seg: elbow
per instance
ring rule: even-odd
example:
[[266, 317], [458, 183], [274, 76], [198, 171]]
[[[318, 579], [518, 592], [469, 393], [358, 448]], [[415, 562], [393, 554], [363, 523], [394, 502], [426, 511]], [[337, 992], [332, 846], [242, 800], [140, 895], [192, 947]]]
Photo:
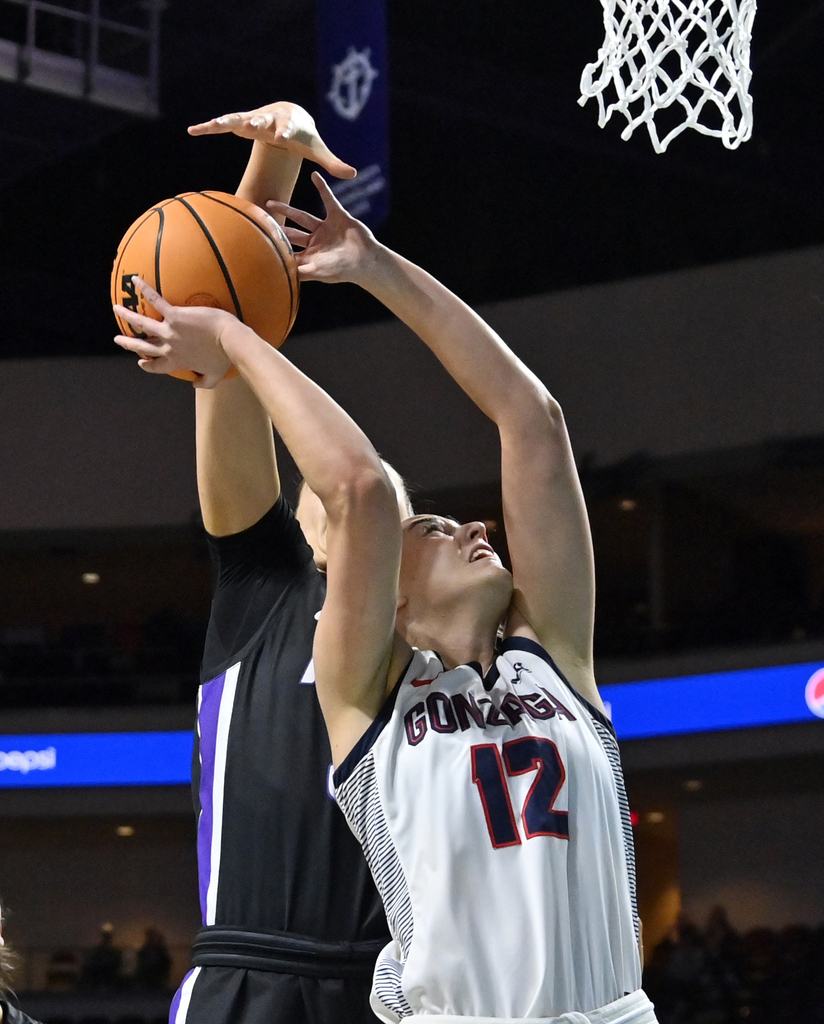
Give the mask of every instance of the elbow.
[[558, 401], [547, 391], [544, 397], [544, 417], [549, 429], [565, 433], [566, 429], [563, 411]]
[[394, 486], [380, 461], [376, 458], [374, 462], [368, 461], [351, 465], [345, 473], [341, 474], [333, 489], [323, 500], [330, 521], [337, 522], [356, 517], [373, 518], [377, 516], [398, 519], [398, 504]]
[[499, 427], [499, 433], [503, 453], [515, 454], [519, 458], [528, 453], [531, 459], [538, 460], [543, 456], [550, 459], [550, 465], [560, 466], [566, 463], [569, 456], [569, 439], [563, 412], [559, 403], [545, 389], [541, 392], [534, 391], [532, 400], [519, 404]]
[[542, 386], [534, 389], [529, 397], [513, 408], [513, 421], [512, 428], [522, 438], [537, 441], [550, 441], [554, 439], [566, 439], [566, 427], [563, 412], [559, 402]]

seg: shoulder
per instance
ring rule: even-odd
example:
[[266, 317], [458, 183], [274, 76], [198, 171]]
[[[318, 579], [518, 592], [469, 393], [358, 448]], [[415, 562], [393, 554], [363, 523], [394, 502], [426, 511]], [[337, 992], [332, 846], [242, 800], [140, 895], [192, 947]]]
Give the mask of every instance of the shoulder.
[[292, 508], [282, 494], [271, 508], [255, 523], [243, 531], [222, 536], [215, 536], [207, 533], [207, 541], [214, 561], [219, 565], [247, 560], [257, 560], [276, 566], [298, 568], [314, 562], [313, 552], [303, 533]]
[[501, 653], [517, 672], [521, 659], [532, 667], [538, 666], [542, 671], [547, 671], [560, 680], [568, 691], [583, 705], [592, 717], [612, 730], [613, 726], [607, 715], [605, 706], [598, 692], [592, 671], [581, 670], [577, 674], [569, 672], [563, 658], [559, 658], [554, 651], [550, 653], [541, 643], [531, 629], [522, 626], [514, 632], [507, 635], [501, 645]]
[[520, 639], [530, 641], [536, 649], [540, 649], [566, 684], [589, 704], [595, 707], [602, 714], [606, 712], [596, 684], [594, 669], [591, 657], [583, 659], [559, 641], [553, 645], [551, 651], [542, 641], [531, 625], [514, 606], [510, 611], [506, 626], [505, 641]]
[[394, 660], [390, 674], [386, 699], [374, 719], [341, 763], [334, 773], [334, 784], [336, 788], [343, 785], [350, 777], [359, 763], [363, 761], [381, 739], [388, 735], [387, 728], [393, 720], [404, 715], [410, 703], [418, 700], [422, 689], [444, 672], [443, 664], [434, 652], [420, 650], [406, 645], [402, 649], [406, 659], [403, 665]]

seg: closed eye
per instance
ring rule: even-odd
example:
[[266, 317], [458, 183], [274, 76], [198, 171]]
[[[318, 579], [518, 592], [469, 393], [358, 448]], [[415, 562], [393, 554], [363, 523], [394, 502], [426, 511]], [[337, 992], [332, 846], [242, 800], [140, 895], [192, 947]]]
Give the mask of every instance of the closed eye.
[[436, 516], [428, 516], [410, 519], [404, 526], [404, 530], [415, 531], [422, 536], [438, 533], [445, 534], [452, 534], [458, 528], [458, 524], [451, 520]]

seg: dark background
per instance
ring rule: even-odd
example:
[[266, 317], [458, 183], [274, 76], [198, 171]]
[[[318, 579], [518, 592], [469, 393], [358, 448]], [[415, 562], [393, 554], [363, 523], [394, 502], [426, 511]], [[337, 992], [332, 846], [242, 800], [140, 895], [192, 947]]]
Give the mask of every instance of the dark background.
[[[658, 156], [644, 130], [621, 142], [622, 118], [599, 130], [595, 100], [578, 107], [580, 75], [603, 41], [602, 11], [597, 0], [528, 0], [516, 6], [488, 0], [388, 0], [390, 83], [392, 214], [379, 233], [383, 240], [431, 270], [473, 304], [824, 242], [822, 215], [821, 77], [824, 5], [820, 0], [764, 0], [756, 14], [752, 52], [755, 129], [751, 140], [732, 152], [718, 140], [686, 131]], [[249, 145], [234, 138], [192, 139], [185, 126], [218, 114], [288, 97], [316, 110], [314, 6], [307, 0], [170, 0], [162, 17], [160, 118], [146, 119], [60, 98], [13, 83], [0, 83], [0, 259], [3, 305], [0, 357], [110, 354], [114, 329], [107, 292], [111, 262], [122, 232], [142, 210], [175, 193], [206, 187], [234, 191]], [[296, 332], [381, 318], [381, 309], [355, 288], [314, 285], [304, 291]], [[303, 203], [314, 199], [304, 183], [296, 196]]]

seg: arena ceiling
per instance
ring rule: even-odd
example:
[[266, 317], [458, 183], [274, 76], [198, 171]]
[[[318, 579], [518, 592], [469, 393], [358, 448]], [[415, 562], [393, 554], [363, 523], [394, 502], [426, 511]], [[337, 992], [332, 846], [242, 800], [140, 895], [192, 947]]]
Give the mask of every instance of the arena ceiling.
[[[762, 0], [756, 17], [752, 51], [755, 134], [736, 151], [726, 151], [719, 141], [686, 132], [664, 154], [656, 156], [644, 132], [623, 143], [617, 121], [599, 130], [594, 105], [577, 106], [581, 68], [595, 56], [604, 34], [599, 0], [526, 0], [518, 5], [492, 0], [387, 0], [389, 17], [392, 213], [380, 236], [391, 245], [428, 268], [474, 304], [822, 243], [824, 1], [820, 0]], [[212, 115], [283, 97], [315, 106], [314, 12], [311, 0], [168, 0], [162, 19], [160, 118], [147, 119], [53, 96], [16, 83], [0, 84], [0, 266], [4, 304], [0, 356], [98, 355], [112, 352], [108, 281], [112, 257], [123, 230], [147, 206], [177, 192], [201, 188], [233, 190], [245, 161], [246, 143], [233, 139], [191, 139], [185, 125]], [[354, 288], [305, 288], [297, 331], [377, 319], [383, 312]], [[303, 185], [298, 198], [312, 198]]]

